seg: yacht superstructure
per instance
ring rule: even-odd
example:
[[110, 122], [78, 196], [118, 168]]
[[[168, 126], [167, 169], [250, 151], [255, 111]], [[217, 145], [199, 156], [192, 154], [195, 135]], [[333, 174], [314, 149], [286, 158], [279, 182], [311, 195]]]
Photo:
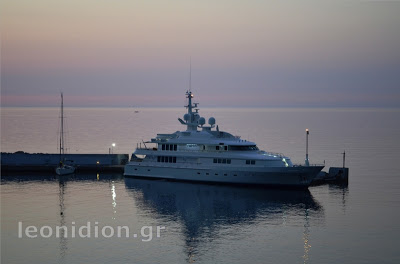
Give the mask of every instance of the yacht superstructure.
[[[192, 103], [193, 95], [191, 91], [187, 91], [186, 96], [188, 100], [187, 112], [182, 119], [178, 118], [179, 122], [187, 127], [186, 131], [180, 131], [170, 134], [159, 134], [135, 150], [130, 161], [125, 167], [124, 176], [129, 177], [155, 178], [185, 181], [237, 184], [264, 185], [307, 188], [324, 166], [307, 166], [293, 165], [289, 157], [279, 154], [259, 150], [256, 143], [241, 139], [227, 132], [221, 131], [215, 124], [215, 118], [210, 117], [206, 126], [205, 119], [199, 115], [198, 103]], [[148, 147], [147, 144], [155, 144], [155, 147]]]

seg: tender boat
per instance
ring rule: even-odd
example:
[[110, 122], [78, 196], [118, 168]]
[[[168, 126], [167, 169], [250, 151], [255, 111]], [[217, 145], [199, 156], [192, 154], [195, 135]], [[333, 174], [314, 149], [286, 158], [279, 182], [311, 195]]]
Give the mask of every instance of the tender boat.
[[[137, 177], [212, 183], [248, 185], [260, 185], [284, 187], [307, 188], [313, 180], [323, 168], [323, 165], [293, 165], [290, 158], [280, 154], [259, 150], [256, 143], [244, 140], [227, 132], [221, 131], [215, 124], [215, 118], [210, 117], [206, 126], [205, 119], [199, 115], [198, 103], [192, 103], [193, 95], [191, 91], [186, 91], [186, 98], [188, 99], [187, 112], [182, 119], [178, 118], [179, 122], [186, 127], [186, 131], [180, 131], [170, 134], [161, 134], [137, 147], [130, 160], [125, 166], [124, 177]], [[155, 143], [153, 147], [148, 146]]]

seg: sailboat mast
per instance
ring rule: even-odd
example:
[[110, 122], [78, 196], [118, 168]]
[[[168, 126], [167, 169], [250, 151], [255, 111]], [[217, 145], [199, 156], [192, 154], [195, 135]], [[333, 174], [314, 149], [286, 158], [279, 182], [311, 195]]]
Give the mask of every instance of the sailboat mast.
[[60, 139], [60, 156], [64, 154], [64, 136], [63, 138], [64, 132], [64, 126], [63, 109], [63, 93], [61, 93], [61, 122]]

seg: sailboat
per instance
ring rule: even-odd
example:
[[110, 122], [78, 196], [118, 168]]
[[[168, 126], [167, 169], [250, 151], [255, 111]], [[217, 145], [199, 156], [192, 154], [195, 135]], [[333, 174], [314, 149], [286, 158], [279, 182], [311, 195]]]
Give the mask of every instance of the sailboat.
[[62, 175], [73, 174], [75, 171], [75, 167], [68, 165], [64, 164], [65, 160], [64, 155], [64, 123], [63, 104], [63, 93], [61, 93], [61, 119], [60, 140], [59, 144], [60, 154], [60, 161], [58, 166], [56, 169], [56, 174], [58, 175]]

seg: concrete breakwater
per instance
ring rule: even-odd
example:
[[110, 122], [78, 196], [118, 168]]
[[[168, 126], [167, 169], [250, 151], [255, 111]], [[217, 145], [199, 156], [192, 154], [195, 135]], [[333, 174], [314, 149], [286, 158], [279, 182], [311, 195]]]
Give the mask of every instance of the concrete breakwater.
[[321, 171], [318, 176], [314, 179], [311, 185], [316, 186], [316, 185], [329, 184], [337, 184], [347, 186], [349, 181], [349, 168], [343, 167], [329, 167], [329, 172]]
[[[13, 153], [1, 153], [1, 171], [3, 175], [9, 172], [20, 171], [43, 171], [54, 172], [55, 167], [60, 163], [60, 154], [34, 153], [27, 153], [21, 151]], [[65, 163], [76, 167], [78, 172], [81, 171], [111, 171], [122, 172], [125, 164], [129, 161], [129, 154], [64, 154]]]

